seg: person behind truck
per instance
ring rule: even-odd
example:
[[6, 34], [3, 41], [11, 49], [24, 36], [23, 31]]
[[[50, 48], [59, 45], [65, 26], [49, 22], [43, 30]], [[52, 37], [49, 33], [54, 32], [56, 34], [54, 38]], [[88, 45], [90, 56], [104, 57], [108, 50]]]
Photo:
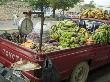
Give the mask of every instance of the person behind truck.
[[80, 19], [76, 21], [76, 23], [79, 27], [86, 28], [86, 24], [84, 20]]
[[17, 25], [18, 23], [18, 18], [17, 14], [13, 14], [13, 25]]
[[91, 30], [93, 32], [97, 29], [99, 28], [100, 24], [98, 21], [94, 21], [96, 22], [93, 22]]

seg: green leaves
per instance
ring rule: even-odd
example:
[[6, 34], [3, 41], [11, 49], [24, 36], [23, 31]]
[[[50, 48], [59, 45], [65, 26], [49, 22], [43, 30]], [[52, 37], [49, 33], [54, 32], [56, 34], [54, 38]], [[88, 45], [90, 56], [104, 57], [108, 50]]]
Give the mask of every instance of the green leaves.
[[47, 0], [50, 4], [51, 7], [55, 7], [57, 9], [64, 9], [64, 10], [68, 8], [72, 7], [81, 0]]

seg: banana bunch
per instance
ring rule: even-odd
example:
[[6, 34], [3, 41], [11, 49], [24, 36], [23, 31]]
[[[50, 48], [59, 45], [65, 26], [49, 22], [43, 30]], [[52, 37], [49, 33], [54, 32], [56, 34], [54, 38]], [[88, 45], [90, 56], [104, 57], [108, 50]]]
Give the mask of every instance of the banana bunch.
[[59, 46], [61, 47], [62, 45], [62, 48], [74, 48], [84, 45], [86, 41], [89, 37], [89, 34], [85, 28], [80, 28], [80, 27], [76, 25], [77, 24], [72, 21], [65, 20], [63, 21], [62, 21], [51, 27], [53, 28], [50, 30], [50, 37], [55, 40], [59, 42]]
[[94, 9], [87, 9], [81, 12], [80, 17], [83, 18], [92, 18], [104, 20], [110, 20], [110, 15], [108, 14], [102, 9], [96, 8], [92, 8]]
[[104, 44], [108, 43], [108, 38], [109, 40], [110, 36], [107, 35], [110, 35], [110, 33], [109, 32], [110, 30], [108, 31], [109, 27], [110, 28], [107, 24], [103, 24], [101, 25], [100, 25], [98, 29], [97, 28], [94, 34], [93, 32], [92, 38], [95, 42], [97, 44]]
[[27, 41], [21, 44], [21, 46], [28, 48], [30, 48], [34, 46], [34, 42], [31, 40], [27, 40]]
[[108, 25], [108, 36], [107, 34], [108, 43], [110, 43], [110, 25]]

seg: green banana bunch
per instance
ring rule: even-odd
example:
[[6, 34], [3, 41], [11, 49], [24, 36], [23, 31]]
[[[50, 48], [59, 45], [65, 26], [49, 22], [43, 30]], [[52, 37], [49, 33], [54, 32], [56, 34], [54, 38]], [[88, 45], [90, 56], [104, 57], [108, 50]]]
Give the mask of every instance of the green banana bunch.
[[[96, 30], [94, 34], [92, 36], [93, 41], [94, 40], [96, 44], [104, 44], [108, 43], [108, 39], [110, 39], [110, 35], [109, 37], [110, 33], [109, 35], [110, 27], [106, 24], [101, 24], [99, 28], [97, 29]], [[108, 31], [108, 29], [109, 29], [109, 30]]]
[[62, 48], [73, 48], [78, 47], [82, 44], [84, 44], [89, 37], [89, 35], [86, 29], [85, 28], [81, 28], [78, 26], [77, 25], [77, 24], [72, 21], [64, 20], [65, 21], [61, 21], [52, 27], [52, 30], [50, 30], [50, 34], [51, 38], [58, 41], [59, 42], [59, 46], [62, 46]]

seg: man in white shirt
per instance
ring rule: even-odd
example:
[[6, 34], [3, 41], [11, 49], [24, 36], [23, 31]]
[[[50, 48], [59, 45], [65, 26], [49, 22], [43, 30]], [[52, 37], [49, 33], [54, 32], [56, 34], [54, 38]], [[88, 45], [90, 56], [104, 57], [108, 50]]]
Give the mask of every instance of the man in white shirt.
[[13, 14], [13, 23], [14, 21], [13, 25], [17, 25], [18, 23], [18, 18], [17, 14]]

